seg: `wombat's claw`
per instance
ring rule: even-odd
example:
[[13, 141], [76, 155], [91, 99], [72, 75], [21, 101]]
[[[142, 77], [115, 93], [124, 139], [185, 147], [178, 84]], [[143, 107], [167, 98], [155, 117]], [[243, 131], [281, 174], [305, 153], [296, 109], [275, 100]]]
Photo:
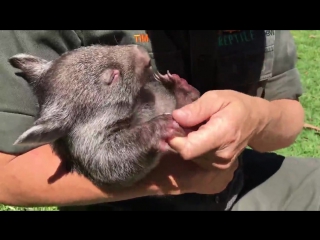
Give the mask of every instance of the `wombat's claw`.
[[167, 75], [170, 77], [168, 78], [172, 78], [172, 76], [170, 72], [169, 71], [168, 69], [167, 71]]
[[169, 74], [164, 75], [160, 74], [158, 71], [153, 74], [154, 78], [158, 81], [164, 80], [168, 81], [171, 77], [172, 75], [168, 72], [170, 71], [167, 71]]
[[158, 71], [153, 74], [154, 78], [158, 81], [160, 81], [161, 77], [162, 77], [160, 73]]

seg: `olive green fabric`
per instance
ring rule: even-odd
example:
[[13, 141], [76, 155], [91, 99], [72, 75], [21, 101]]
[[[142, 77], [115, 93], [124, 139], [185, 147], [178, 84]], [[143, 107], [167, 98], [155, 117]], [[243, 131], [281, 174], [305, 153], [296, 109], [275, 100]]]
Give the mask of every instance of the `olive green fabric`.
[[289, 30], [276, 30], [275, 32], [274, 55], [274, 59], [272, 73], [272, 77], [268, 79], [267, 83], [265, 87], [265, 98], [269, 100], [284, 99], [298, 99], [302, 95], [303, 91], [299, 73], [296, 67], [297, 58], [296, 47], [292, 36]]
[[295, 211], [320, 211], [320, 159], [310, 158], [285, 157], [272, 153], [266, 153], [262, 154], [251, 150], [246, 150], [243, 156], [244, 160], [245, 189], [243, 191], [242, 195], [232, 209], [234, 211]]
[[0, 117], [0, 152], [15, 154], [23, 153], [31, 149], [30, 148], [18, 146], [13, 146], [14, 141], [28, 128], [32, 125], [35, 116], [37, 112], [36, 100], [25, 80], [19, 77], [15, 76], [16, 69], [10, 66], [7, 59], [16, 54], [21, 53], [35, 54], [48, 60], [56, 58], [60, 54], [70, 49], [80, 46], [80, 41], [75, 32], [71, 31], [16, 31], [2, 30], [0, 33]]
[[[310, 158], [285, 157], [274, 153], [260, 153], [247, 149], [243, 155], [245, 182], [243, 190], [232, 209], [232, 211], [320, 211], [320, 159]], [[124, 208], [120, 203], [95, 205], [84, 207], [64, 207], [60, 209], [63, 211], [110, 211], [133, 210], [147, 210], [158, 211], [175, 209], [169, 204], [165, 205], [158, 200], [153, 201], [149, 197], [148, 201], [142, 201], [138, 199], [131, 204], [127, 204]], [[200, 197], [196, 204], [201, 205], [211, 205], [205, 197]], [[194, 210], [198, 208], [191, 205], [188, 210]], [[174, 198], [170, 198], [172, 204]], [[216, 204], [213, 200], [211, 204]], [[183, 204], [180, 197], [180, 203]]]

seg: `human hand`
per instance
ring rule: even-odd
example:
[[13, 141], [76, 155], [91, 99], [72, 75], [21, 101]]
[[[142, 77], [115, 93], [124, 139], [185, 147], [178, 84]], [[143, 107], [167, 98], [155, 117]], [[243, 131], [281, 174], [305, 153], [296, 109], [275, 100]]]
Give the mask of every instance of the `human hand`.
[[262, 130], [266, 125], [265, 114], [255, 103], [260, 99], [230, 90], [221, 90], [219, 91], [210, 91], [205, 93], [196, 101], [184, 107], [173, 112], [173, 117], [182, 127], [189, 128], [205, 122], [195, 131], [190, 132], [186, 137], [177, 137], [169, 140], [170, 146], [179, 153], [186, 160], [192, 160], [207, 168], [213, 166], [219, 169], [225, 169], [229, 168], [248, 144], [251, 138]]
[[214, 194], [222, 192], [227, 186], [234, 176], [234, 172], [238, 166], [238, 161], [235, 161], [229, 168], [224, 170], [212, 167], [210, 170], [203, 168], [192, 161], [186, 161], [178, 154], [174, 153], [170, 153], [162, 158], [158, 166], [133, 188], [142, 190], [144, 195], [177, 195], [187, 193], [210, 194]]

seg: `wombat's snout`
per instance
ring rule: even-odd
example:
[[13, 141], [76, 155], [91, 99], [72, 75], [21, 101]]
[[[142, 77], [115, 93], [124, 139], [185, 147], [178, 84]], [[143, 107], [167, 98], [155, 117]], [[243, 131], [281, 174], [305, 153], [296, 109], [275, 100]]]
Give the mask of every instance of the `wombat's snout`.
[[140, 67], [146, 67], [150, 65], [151, 58], [150, 57], [148, 51], [143, 47], [139, 45], [135, 45], [135, 50], [136, 58], [137, 62]]

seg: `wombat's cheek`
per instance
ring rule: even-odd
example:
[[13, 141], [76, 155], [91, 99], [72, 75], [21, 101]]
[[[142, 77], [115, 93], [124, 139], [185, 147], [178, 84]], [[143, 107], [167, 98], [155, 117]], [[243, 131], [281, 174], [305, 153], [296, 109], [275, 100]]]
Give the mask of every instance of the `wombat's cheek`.
[[147, 50], [143, 47], [139, 45], [135, 45], [134, 52], [135, 59], [136, 65], [138, 68], [143, 69], [150, 67], [151, 67], [151, 59], [149, 54]]

